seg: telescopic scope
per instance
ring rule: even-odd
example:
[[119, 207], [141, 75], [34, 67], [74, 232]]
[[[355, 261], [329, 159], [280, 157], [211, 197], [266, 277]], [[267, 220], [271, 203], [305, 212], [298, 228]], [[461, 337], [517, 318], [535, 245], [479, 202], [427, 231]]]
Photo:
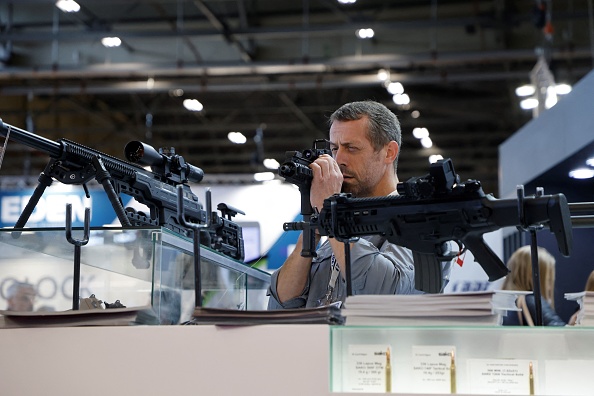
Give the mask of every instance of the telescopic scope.
[[149, 145], [139, 141], [130, 141], [124, 148], [125, 157], [131, 162], [147, 166], [164, 168], [179, 174], [183, 171], [188, 181], [198, 183], [203, 179], [204, 174], [203, 170], [186, 162], [181, 155], [174, 155], [168, 156], [159, 152]]

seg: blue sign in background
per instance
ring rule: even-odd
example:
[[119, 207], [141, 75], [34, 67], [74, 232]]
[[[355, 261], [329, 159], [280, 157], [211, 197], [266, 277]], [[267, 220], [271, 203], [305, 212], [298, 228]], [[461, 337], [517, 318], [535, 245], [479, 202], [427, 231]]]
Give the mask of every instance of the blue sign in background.
[[[72, 226], [81, 228], [84, 224], [84, 215], [86, 206], [91, 209], [91, 227], [99, 227], [115, 222], [119, 225], [115, 212], [104, 190], [90, 190], [91, 199], [86, 198], [82, 187], [67, 191], [46, 189], [26, 224], [27, 228], [40, 227], [65, 227], [66, 203], [72, 204]], [[0, 191], [0, 227], [13, 227], [33, 194], [34, 189], [25, 189], [23, 190], [8, 190]], [[124, 195], [124, 207], [132, 198]]]

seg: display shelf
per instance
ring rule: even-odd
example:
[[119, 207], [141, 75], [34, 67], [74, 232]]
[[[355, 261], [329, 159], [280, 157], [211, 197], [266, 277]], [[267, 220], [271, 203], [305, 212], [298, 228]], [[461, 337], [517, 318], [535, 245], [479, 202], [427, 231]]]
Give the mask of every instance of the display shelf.
[[[270, 282], [270, 274], [201, 245], [200, 252], [200, 262], [202, 298], [202, 306], [207, 307], [243, 310], [250, 309], [266, 309], [267, 299], [266, 292]], [[183, 316], [181, 322], [188, 320], [191, 316], [195, 307], [193, 243], [190, 239], [182, 237], [166, 229], [162, 229], [161, 233], [155, 234], [155, 247], [156, 257], [161, 258], [154, 264], [154, 284], [159, 286], [162, 290], [171, 289], [183, 294], [182, 307]]]
[[[335, 326], [331, 329], [331, 392], [372, 392], [385, 388], [385, 364], [381, 364], [384, 357], [374, 358], [372, 353], [378, 354], [389, 348], [391, 352], [391, 392], [406, 394], [447, 394], [452, 393], [489, 395], [493, 394], [588, 395], [592, 394], [594, 379], [591, 374], [594, 370], [594, 328], [578, 327], [442, 327], [393, 327]], [[454, 379], [454, 388], [451, 383], [452, 371]], [[453, 358], [449, 356], [450, 351], [455, 353]], [[531, 365], [533, 378], [529, 377]], [[449, 367], [453, 359], [454, 367]]]
[[[103, 302], [113, 303], [118, 300], [127, 307], [153, 305], [160, 324], [175, 324], [185, 322], [191, 318], [195, 307], [194, 266], [192, 241], [163, 228], [141, 228], [127, 229], [115, 227], [102, 227], [90, 229], [88, 243], [80, 248], [80, 298], [86, 298], [93, 294]], [[34, 286], [36, 294], [33, 310], [45, 310], [62, 311], [73, 308], [74, 246], [67, 241], [64, 228], [19, 229], [0, 229], [0, 273], [1, 295], [5, 302], [1, 309], [8, 308], [8, 289], [15, 281], [28, 283]], [[200, 250], [201, 285], [203, 305], [209, 307], [239, 309], [264, 309], [266, 305], [266, 290], [270, 281], [270, 274], [203, 246]], [[81, 229], [75, 229], [72, 234], [76, 239], [83, 233]]]

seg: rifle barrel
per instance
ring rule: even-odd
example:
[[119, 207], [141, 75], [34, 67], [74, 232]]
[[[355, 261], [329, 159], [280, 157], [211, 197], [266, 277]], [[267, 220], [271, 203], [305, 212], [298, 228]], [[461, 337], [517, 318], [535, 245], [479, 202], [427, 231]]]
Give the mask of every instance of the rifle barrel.
[[6, 137], [10, 130], [9, 139], [33, 148], [47, 153], [53, 158], [59, 157], [62, 151], [62, 145], [59, 143], [8, 124], [3, 122], [0, 118], [0, 135]]

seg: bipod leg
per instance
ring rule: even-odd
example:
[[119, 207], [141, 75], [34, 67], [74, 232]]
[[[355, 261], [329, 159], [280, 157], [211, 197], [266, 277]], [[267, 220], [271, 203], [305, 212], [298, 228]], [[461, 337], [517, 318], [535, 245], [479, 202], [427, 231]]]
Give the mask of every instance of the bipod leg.
[[[38, 179], [39, 183], [35, 189], [32, 195], [20, 216], [19, 217], [14, 227], [17, 229], [23, 228], [26, 224], [31, 215], [36, 207], [46, 188], [52, 184], [53, 179], [49, 176], [51, 167], [53, 167], [53, 160], [48, 163], [48, 164], [44, 170], [40, 175]], [[14, 239], [20, 237], [21, 233], [20, 231], [15, 231], [11, 233]]]
[[111, 182], [111, 177], [99, 156], [95, 156], [92, 160], [93, 166], [96, 172], [96, 180], [102, 185], [113, 208], [120, 222], [123, 227], [131, 227], [131, 223], [126, 214], [125, 209], [120, 201], [118, 196]]

